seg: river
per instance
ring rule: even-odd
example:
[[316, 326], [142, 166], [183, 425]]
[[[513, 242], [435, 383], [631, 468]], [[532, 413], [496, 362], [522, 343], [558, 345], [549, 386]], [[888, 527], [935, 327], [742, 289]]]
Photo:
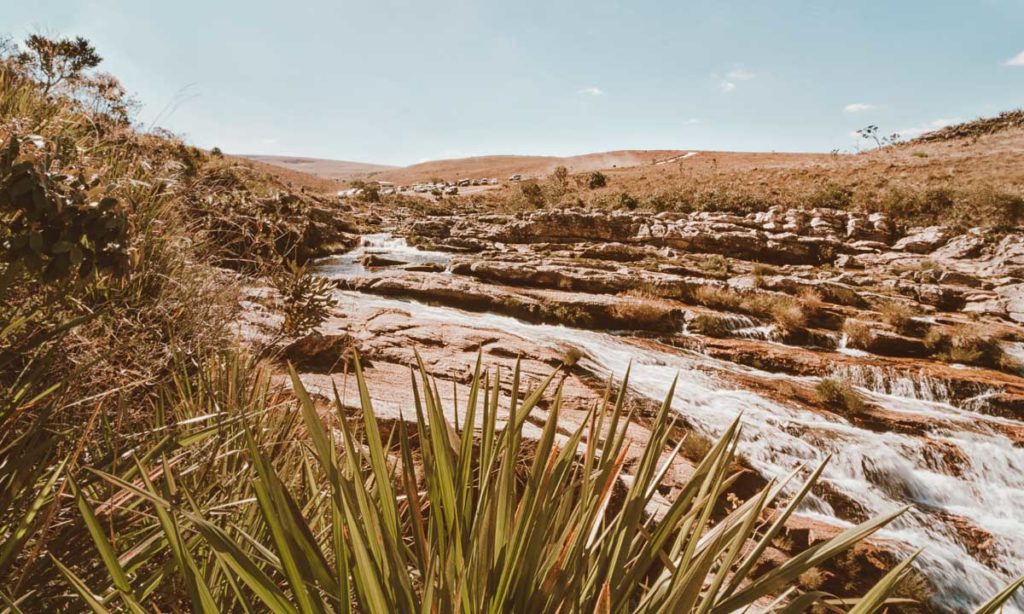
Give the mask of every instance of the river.
[[[858, 503], [873, 516], [910, 504], [912, 508], [877, 535], [902, 544], [907, 551], [924, 548], [915, 565], [934, 584], [936, 605], [951, 611], [967, 611], [1024, 572], [1024, 450], [995, 428], [999, 422], [1014, 421], [975, 413], [969, 403], [952, 404], [938, 382], [896, 381], [885, 373], [872, 371], [868, 355], [858, 376], [852, 378], [861, 393], [887, 411], [926, 415], [932, 425], [924, 435], [869, 431], [832, 414], [814, 412], [773, 400], [737, 385], [729, 375], [770, 379], [788, 378], [803, 385], [815, 380], [765, 372], [687, 351], [625, 336], [553, 325], [533, 324], [502, 315], [483, 313], [338, 290], [339, 306], [405, 310], [424, 322], [458, 322], [515, 335], [534, 344], [553, 347], [574, 346], [584, 352], [579, 367], [600, 378], [619, 377], [632, 365], [629, 385], [634, 392], [657, 401], [663, 400], [674, 377], [680, 376], [672, 407], [706, 435], [718, 435], [741, 413], [743, 426], [741, 453], [764, 477], [782, 477], [801, 465], [815, 466], [831, 453], [832, 459], [822, 475], [835, 489]], [[358, 263], [363, 254], [372, 253], [409, 262], [446, 264], [448, 255], [438, 252], [421, 252], [388, 235], [371, 235], [352, 253], [322, 261], [320, 273], [334, 278], [370, 273]], [[992, 534], [984, 561], [966, 549], [953, 521], [958, 518]], [[849, 526], [822, 498], [811, 498], [801, 512], [833, 524]], [[922, 441], [924, 437], [959, 451], [956, 465]], [[1024, 595], [1006, 605], [1006, 612], [1024, 613]]]

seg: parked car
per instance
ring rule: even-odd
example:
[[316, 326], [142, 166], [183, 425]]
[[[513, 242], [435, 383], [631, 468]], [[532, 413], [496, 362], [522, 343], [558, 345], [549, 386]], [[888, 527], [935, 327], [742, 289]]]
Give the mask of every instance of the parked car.
[[509, 181], [521, 181], [522, 179], [522, 175], [520, 174], [514, 174], [509, 177]]
[[471, 185], [471, 180], [469, 179], [460, 179], [457, 183], [458, 187], [463, 187]]
[[446, 195], [457, 195], [458, 193], [458, 187], [456, 186], [447, 186], [446, 188], [445, 186], [443, 193]]
[[337, 192], [337, 197], [342, 199], [359, 197], [362, 194], [363, 190], [358, 188], [349, 188], [351, 189], [342, 190]]

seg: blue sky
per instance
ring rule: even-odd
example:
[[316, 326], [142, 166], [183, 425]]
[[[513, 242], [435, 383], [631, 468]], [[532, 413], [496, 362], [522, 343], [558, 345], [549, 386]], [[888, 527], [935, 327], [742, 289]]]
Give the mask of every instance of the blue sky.
[[37, 0], [4, 6], [1, 30], [17, 38], [33, 32], [88, 36], [106, 59], [104, 66], [144, 103], [139, 121], [166, 127], [205, 147], [219, 146], [227, 152], [300, 155], [393, 164], [494, 153], [566, 155], [604, 150], [670, 148], [766, 151], [824, 151], [855, 146], [851, 132], [869, 123], [904, 134], [1024, 105], [1024, 0], [746, 0], [688, 1], [522, 0], [511, 2], [460, 0], [293, 1], [141, 0]]

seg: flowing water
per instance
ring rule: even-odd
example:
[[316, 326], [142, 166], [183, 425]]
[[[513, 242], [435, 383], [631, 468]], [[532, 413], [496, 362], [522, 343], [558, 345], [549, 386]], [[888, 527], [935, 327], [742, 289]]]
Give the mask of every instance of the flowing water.
[[450, 262], [450, 255], [446, 253], [421, 250], [409, 245], [404, 237], [395, 237], [388, 233], [362, 235], [359, 246], [346, 253], [322, 259], [318, 264], [320, 273], [330, 278], [340, 278], [371, 275], [376, 272], [376, 268], [364, 266], [363, 259], [367, 256], [380, 256], [388, 259], [414, 265], [436, 265], [447, 268]]
[[[788, 378], [673, 348], [642, 344], [630, 338], [560, 326], [531, 324], [506, 316], [471, 312], [351, 292], [337, 292], [342, 308], [400, 308], [424, 322], [454, 323], [516, 335], [536, 345], [557, 348], [569, 345], [585, 352], [579, 366], [599, 377], [620, 377], [631, 363], [630, 388], [635, 392], [661, 402], [677, 374], [680, 380], [672, 404], [694, 427], [712, 436], [719, 434], [741, 413], [743, 425], [741, 453], [764, 477], [781, 477], [800, 466], [816, 466], [832, 454], [822, 478], [874, 516], [908, 505], [912, 508], [877, 535], [898, 542], [907, 552], [924, 547], [916, 565], [935, 585], [937, 604], [952, 611], [966, 611], [1024, 572], [1024, 451], [994, 428], [1008, 419], [977, 415], [969, 408], [953, 406], [943, 383], [863, 371], [853, 379], [869, 399], [889, 411], [926, 415], [933, 426], [923, 436], [865, 430], [835, 416], [786, 405], [742, 388], [730, 381], [738, 374], [769, 379]], [[991, 541], [982, 554], [969, 552], [957, 527], [959, 523], [991, 532]], [[841, 526], [848, 525], [827, 502], [815, 498], [806, 503], [804, 513]], [[357, 275], [333, 259], [326, 261], [322, 273], [335, 276]], [[410, 250], [402, 241], [385, 255], [410, 262]], [[1024, 597], [1018, 596], [1004, 611], [1024, 613]], [[363, 247], [386, 250], [387, 237], [379, 236]], [[816, 378], [789, 378], [804, 384], [816, 382]], [[439, 255], [427, 253], [415, 257], [437, 259]]]

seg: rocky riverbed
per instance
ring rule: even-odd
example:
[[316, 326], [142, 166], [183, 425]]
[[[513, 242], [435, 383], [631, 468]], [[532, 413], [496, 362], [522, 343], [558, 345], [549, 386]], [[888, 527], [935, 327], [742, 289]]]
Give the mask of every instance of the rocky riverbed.
[[[741, 450], [753, 484], [831, 458], [815, 495], [791, 527], [786, 551], [831, 535], [839, 528], [904, 505], [912, 510], [809, 587], [841, 592], [859, 575], [876, 575], [892, 562], [892, 553], [924, 548], [917, 567], [934, 590], [934, 609], [961, 612], [1024, 571], [1024, 234], [899, 227], [883, 214], [774, 209], [744, 216], [719, 213], [680, 214], [570, 210], [507, 215], [387, 217], [350, 252], [320, 261], [319, 272], [336, 280], [338, 304], [332, 317], [309, 338], [288, 341], [287, 356], [298, 364], [309, 387], [329, 397], [332, 384], [355, 405], [346, 356], [355, 347], [368, 363], [367, 377], [379, 414], [397, 420], [410, 405], [409, 372], [418, 350], [431, 374], [448, 382], [449, 400], [461, 399], [479, 351], [489, 365], [509, 371], [519, 359], [526, 379], [537, 381], [565, 362], [566, 428], [603, 395], [609, 378], [618, 380], [632, 364], [629, 386], [639, 413], [628, 435], [643, 446], [645, 407], [662, 400], [675, 376], [681, 378], [673, 403], [693, 441], [672, 463], [674, 480], [683, 480], [706, 442], [742, 413], [745, 433]], [[267, 291], [254, 287], [246, 304], [247, 336], [266, 339], [276, 322]]]

